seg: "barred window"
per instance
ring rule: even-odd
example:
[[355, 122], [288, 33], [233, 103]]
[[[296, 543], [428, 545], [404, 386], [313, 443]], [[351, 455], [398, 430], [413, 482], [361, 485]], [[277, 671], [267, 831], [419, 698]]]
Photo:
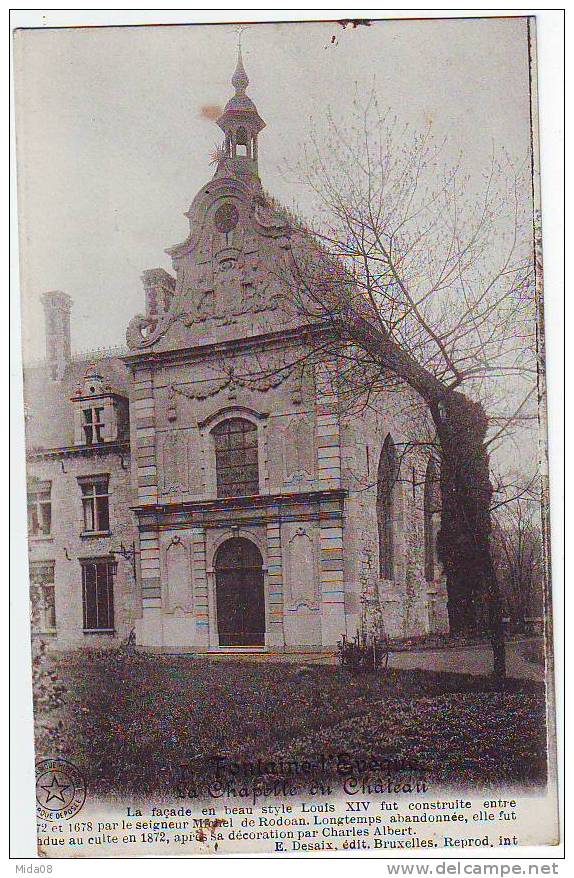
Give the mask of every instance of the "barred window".
[[259, 493], [257, 426], [244, 418], [230, 418], [213, 429], [215, 445], [217, 489], [217, 497], [249, 496]]
[[110, 633], [114, 631], [113, 575], [114, 567], [113, 561], [108, 558], [102, 559], [89, 559], [81, 561], [82, 571], [83, 628], [85, 633], [98, 632]]
[[51, 533], [51, 482], [34, 482], [29, 486], [28, 493], [27, 507], [28, 511], [28, 524], [29, 534], [34, 537], [43, 536], [49, 536]]
[[56, 610], [55, 605], [54, 562], [37, 562], [30, 565], [30, 589], [32, 630], [36, 633], [54, 633], [56, 629]]
[[82, 495], [84, 533], [109, 531], [109, 507], [108, 476], [92, 477], [79, 479]]
[[84, 435], [84, 440], [86, 445], [90, 445], [100, 443], [104, 441], [104, 425], [103, 416], [104, 408], [100, 406], [93, 406], [82, 409], [83, 421], [82, 427]]

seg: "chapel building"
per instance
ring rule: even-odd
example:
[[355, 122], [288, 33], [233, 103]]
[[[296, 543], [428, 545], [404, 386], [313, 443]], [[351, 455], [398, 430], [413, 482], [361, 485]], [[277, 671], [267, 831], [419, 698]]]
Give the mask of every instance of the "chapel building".
[[435, 549], [439, 516], [436, 468], [423, 445], [407, 442], [403, 415], [410, 391], [381, 392], [360, 418], [349, 416], [339, 397], [333, 360], [305, 362], [307, 328], [293, 306], [284, 280], [292, 257], [293, 229], [288, 217], [265, 194], [258, 172], [259, 140], [265, 124], [246, 92], [249, 82], [239, 53], [231, 97], [217, 123], [224, 134], [213, 178], [200, 189], [187, 213], [191, 230], [185, 241], [169, 250], [174, 274], [159, 268], [143, 272], [146, 311], [129, 322], [126, 350], [71, 357], [69, 296], [61, 292], [45, 293], [47, 360], [25, 371], [29, 491], [28, 500], [33, 629], [58, 649], [116, 645], [134, 629], [138, 648], [170, 652], [334, 650], [343, 634], [349, 637], [374, 620], [390, 639], [448, 632], [447, 595]]

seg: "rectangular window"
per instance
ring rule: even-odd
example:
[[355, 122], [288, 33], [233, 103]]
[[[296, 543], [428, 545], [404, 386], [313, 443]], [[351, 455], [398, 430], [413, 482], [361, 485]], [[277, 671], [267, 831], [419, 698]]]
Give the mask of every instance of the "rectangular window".
[[49, 536], [51, 533], [51, 482], [35, 482], [29, 487], [27, 504], [28, 512], [28, 524], [29, 534], [34, 537]]
[[83, 533], [109, 532], [109, 511], [108, 476], [103, 476], [79, 480], [82, 493], [83, 517]]
[[93, 407], [84, 408], [82, 412], [83, 416], [83, 424], [84, 440], [86, 445], [90, 445], [100, 443], [104, 441], [104, 425], [103, 416], [104, 408], [99, 406], [91, 406]]
[[30, 568], [31, 602], [31, 618], [33, 631], [37, 633], [56, 633], [56, 619], [54, 573], [55, 562], [32, 563]]
[[114, 568], [113, 563], [110, 559], [90, 559], [81, 562], [82, 569], [83, 628], [85, 633], [96, 632], [105, 632], [110, 633], [114, 631], [113, 575]]

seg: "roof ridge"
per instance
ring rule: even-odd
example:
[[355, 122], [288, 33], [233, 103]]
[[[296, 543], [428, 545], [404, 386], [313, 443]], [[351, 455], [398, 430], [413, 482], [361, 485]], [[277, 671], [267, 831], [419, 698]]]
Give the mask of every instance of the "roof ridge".
[[[115, 346], [95, 348], [72, 353], [70, 360], [71, 363], [78, 363], [84, 361], [94, 360], [96, 361], [107, 357], [128, 355], [130, 351], [126, 345], [117, 345]], [[23, 367], [28, 368], [43, 365], [46, 361], [46, 356], [23, 359]]]

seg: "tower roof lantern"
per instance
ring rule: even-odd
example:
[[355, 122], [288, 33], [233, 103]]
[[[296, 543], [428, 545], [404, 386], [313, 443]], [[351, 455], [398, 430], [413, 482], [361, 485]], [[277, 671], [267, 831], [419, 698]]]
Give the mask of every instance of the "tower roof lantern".
[[231, 81], [236, 93], [230, 98], [217, 122], [220, 128], [226, 133], [240, 125], [248, 127], [252, 136], [256, 136], [265, 126], [265, 122], [260, 116], [252, 99], [246, 95], [246, 89], [249, 84], [249, 80], [243, 64], [241, 48], [239, 45], [236, 67]]

